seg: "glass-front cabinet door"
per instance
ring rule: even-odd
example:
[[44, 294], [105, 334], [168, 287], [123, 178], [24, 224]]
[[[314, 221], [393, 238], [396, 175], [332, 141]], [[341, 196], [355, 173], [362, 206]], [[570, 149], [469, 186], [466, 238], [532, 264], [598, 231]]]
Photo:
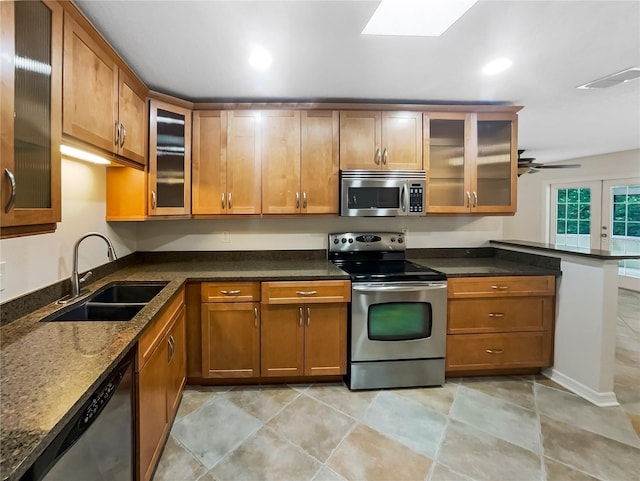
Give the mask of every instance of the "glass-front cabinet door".
[[426, 212], [434, 214], [479, 213], [512, 214], [516, 208], [517, 153], [517, 115], [508, 113], [424, 113], [424, 143], [425, 167], [427, 171], [427, 203]]
[[499, 114], [477, 114], [476, 130], [477, 138], [477, 149], [475, 157], [475, 168], [471, 169], [475, 176], [472, 181], [471, 191], [472, 195], [472, 212], [495, 213], [516, 213], [517, 146], [515, 141], [517, 125], [517, 115]]
[[192, 119], [190, 110], [163, 102], [155, 100], [150, 100], [150, 120], [149, 179], [149, 215], [189, 215], [191, 210], [191, 125]]
[[0, 89], [1, 133], [0, 161], [2, 180], [0, 186], [1, 205], [0, 212], [1, 236], [6, 237], [54, 231], [61, 218], [60, 183], [60, 164], [62, 76], [62, 7], [56, 2], [0, 2], [0, 45], [1, 49], [0, 70], [1, 85]]
[[464, 213], [469, 211], [471, 195], [467, 186], [469, 161], [468, 156], [469, 152], [466, 137], [467, 133], [471, 130], [470, 117], [463, 113], [430, 113], [424, 115], [424, 145], [425, 167], [427, 172], [426, 213]]

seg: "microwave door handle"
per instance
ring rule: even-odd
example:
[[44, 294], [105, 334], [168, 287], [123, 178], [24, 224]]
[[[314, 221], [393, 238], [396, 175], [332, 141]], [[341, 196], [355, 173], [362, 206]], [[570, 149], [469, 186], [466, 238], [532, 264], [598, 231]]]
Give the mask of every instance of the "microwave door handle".
[[408, 208], [408, 204], [407, 185], [403, 184], [401, 192], [400, 201], [401, 207], [403, 212], [407, 214]]

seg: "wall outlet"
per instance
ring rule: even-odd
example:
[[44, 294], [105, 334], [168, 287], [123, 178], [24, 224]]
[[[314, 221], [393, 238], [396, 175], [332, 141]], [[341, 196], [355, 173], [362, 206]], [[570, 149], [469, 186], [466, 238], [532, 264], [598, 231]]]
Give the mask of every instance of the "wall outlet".
[[6, 273], [5, 275], [6, 269], [6, 263], [7, 262], [4, 261], [0, 262], [0, 291], [6, 290], [5, 289], [5, 285]]
[[228, 231], [223, 231], [223, 243], [229, 243], [230, 241], [230, 232]]

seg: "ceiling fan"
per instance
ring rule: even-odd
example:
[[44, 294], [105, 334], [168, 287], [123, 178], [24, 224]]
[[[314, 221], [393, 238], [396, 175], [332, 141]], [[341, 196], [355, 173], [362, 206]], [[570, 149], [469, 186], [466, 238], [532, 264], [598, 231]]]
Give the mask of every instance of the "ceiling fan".
[[526, 151], [523, 149], [518, 151], [518, 170], [517, 175], [519, 176], [523, 174], [532, 174], [537, 172], [541, 169], [552, 169], [573, 168], [577, 168], [581, 167], [581, 164], [546, 165], [548, 164], [535, 163], [536, 158], [525, 158], [521, 155]]

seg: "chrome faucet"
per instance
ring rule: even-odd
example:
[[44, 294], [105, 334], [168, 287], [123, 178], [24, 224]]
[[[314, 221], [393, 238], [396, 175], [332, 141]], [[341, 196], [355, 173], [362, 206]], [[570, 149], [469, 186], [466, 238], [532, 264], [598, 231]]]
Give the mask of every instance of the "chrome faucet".
[[74, 299], [80, 295], [80, 285], [87, 280], [92, 273], [91, 271], [87, 272], [83, 277], [79, 279], [78, 268], [78, 252], [80, 243], [85, 239], [93, 236], [102, 238], [108, 245], [107, 255], [109, 260], [112, 261], [116, 260], [117, 258], [113, 245], [108, 237], [98, 232], [89, 232], [81, 237], [75, 242], [73, 250], [73, 269], [70, 280], [71, 280], [71, 293], [69, 299], [70, 300]]

